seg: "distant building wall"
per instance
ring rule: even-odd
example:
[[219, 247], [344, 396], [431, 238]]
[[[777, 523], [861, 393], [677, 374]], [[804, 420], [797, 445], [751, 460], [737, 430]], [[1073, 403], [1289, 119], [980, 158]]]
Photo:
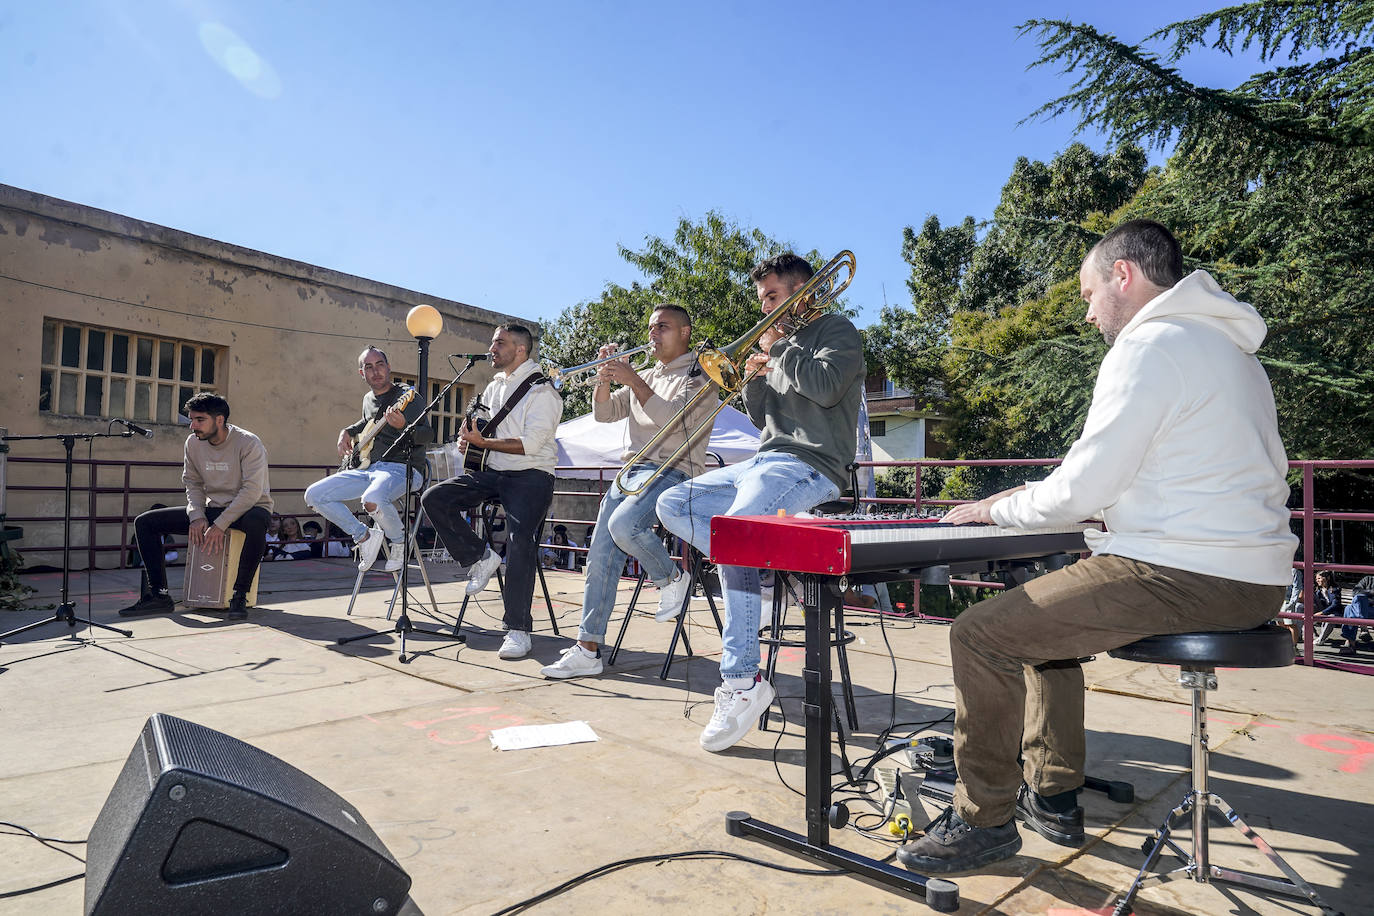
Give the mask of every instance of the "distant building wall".
[[[442, 382], [451, 377], [444, 354], [485, 351], [495, 326], [505, 320], [532, 322], [198, 236], [0, 184], [0, 350], [5, 366], [0, 392], [0, 423], [12, 436], [106, 431], [110, 417], [127, 417], [155, 431], [155, 439], [95, 440], [94, 458], [180, 462], [187, 429], [175, 421], [186, 394], [207, 387], [225, 396], [231, 405], [231, 421], [261, 436], [273, 464], [337, 464], [337, 430], [358, 418], [365, 385], [357, 374], [357, 355], [368, 342], [384, 348], [397, 375], [416, 377], [418, 345], [405, 329], [404, 317], [415, 304], [432, 304], [444, 316], [444, 330], [431, 349], [430, 376]], [[18, 545], [30, 565], [60, 562], [60, 553], [40, 549], [61, 545], [62, 467], [10, 461], [8, 516], [45, 519], [22, 522], [26, 534]], [[440, 421], [452, 430], [470, 394], [490, 381], [489, 363], [472, 370]], [[59, 442], [12, 442], [9, 457], [63, 457]], [[133, 486], [181, 488], [179, 468], [141, 472]], [[273, 490], [303, 487], [316, 474], [304, 471], [273, 476]], [[122, 498], [100, 497], [92, 513], [103, 518], [123, 516]], [[175, 504], [184, 497], [177, 492], [131, 500], [129, 513], [136, 514], [155, 501]], [[306, 512], [298, 493], [278, 495], [280, 512]], [[88, 543], [85, 522], [73, 525], [73, 547]], [[99, 486], [121, 486], [124, 477], [105, 472]], [[43, 492], [14, 492], [21, 485], [56, 486]], [[92, 509], [78, 496], [74, 514], [85, 517]], [[96, 565], [118, 566], [118, 555], [105, 554]], [[77, 488], [87, 484], [84, 466], [74, 475]], [[102, 528], [98, 541], [109, 542], [114, 536]], [[86, 458], [86, 445], [78, 443], [76, 458]]]

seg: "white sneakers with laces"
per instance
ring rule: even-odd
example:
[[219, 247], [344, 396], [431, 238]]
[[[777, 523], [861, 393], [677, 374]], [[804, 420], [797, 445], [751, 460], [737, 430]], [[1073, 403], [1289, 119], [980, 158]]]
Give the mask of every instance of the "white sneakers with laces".
[[575, 643], [563, 650], [561, 657], [556, 663], [541, 668], [541, 672], [546, 678], [557, 679], [565, 679], [582, 676], [591, 676], [600, 674], [604, 667], [600, 656], [589, 651]]
[[365, 572], [373, 566], [380, 553], [385, 537], [382, 531], [377, 527], [367, 528], [366, 539], [356, 544], [359, 554], [359, 560], [358, 567], [360, 571]]
[[660, 589], [659, 606], [655, 616], [656, 621], [663, 622], [675, 619], [681, 612], [692, 578], [678, 569], [676, 578], [666, 586]]
[[395, 572], [400, 571], [405, 564], [405, 547], [404, 543], [398, 542], [388, 542], [387, 546], [388, 558], [383, 568], [385, 572]]
[[715, 692], [715, 706], [711, 720], [702, 731], [700, 738], [700, 747], [710, 752], [720, 752], [733, 746], [747, 734], [774, 699], [775, 691], [771, 683], [760, 678], [747, 689], [732, 689], [723, 683]]
[[513, 660], [521, 658], [528, 654], [532, 646], [531, 636], [527, 631], [508, 630], [498, 651], [498, 657], [504, 660]]
[[485, 553], [468, 571], [469, 579], [465, 591], [468, 596], [475, 595], [482, 592], [500, 565], [501, 557], [488, 547]]

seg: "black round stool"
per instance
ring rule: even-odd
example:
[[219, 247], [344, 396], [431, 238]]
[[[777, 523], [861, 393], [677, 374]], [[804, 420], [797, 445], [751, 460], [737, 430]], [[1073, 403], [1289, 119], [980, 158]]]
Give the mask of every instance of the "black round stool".
[[[1132, 903], [1141, 888], [1188, 878], [1202, 884], [1218, 882], [1248, 887], [1308, 901], [1327, 914], [1336, 914], [1307, 882], [1239, 817], [1220, 796], [1208, 790], [1209, 743], [1206, 727], [1206, 692], [1217, 688], [1216, 667], [1275, 668], [1294, 664], [1291, 636], [1286, 628], [1272, 624], [1245, 631], [1195, 632], [1149, 637], [1111, 651], [1111, 656], [1141, 663], [1180, 665], [1178, 684], [1192, 692], [1191, 785], [1184, 797], [1141, 849], [1147, 856], [1129, 890], [1116, 905], [1113, 916], [1126, 916], [1132, 912]], [[1286, 876], [1286, 880], [1226, 869], [1210, 864], [1208, 856], [1208, 811], [1215, 808]], [[1191, 813], [1193, 846], [1189, 853], [1170, 838], [1173, 830]], [[1163, 874], [1149, 875], [1166, 846], [1183, 862], [1179, 868]]]

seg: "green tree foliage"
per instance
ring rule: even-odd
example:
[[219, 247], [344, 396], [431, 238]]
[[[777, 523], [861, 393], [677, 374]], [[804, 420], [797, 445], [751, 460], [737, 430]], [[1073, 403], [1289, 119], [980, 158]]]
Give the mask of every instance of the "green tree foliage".
[[[939, 432], [957, 457], [1043, 457], [1061, 454], [1080, 431], [1104, 345], [1083, 319], [1076, 274], [1084, 252], [1103, 232], [1124, 219], [1149, 216], [1173, 228], [1183, 245], [1188, 268], [1206, 268], [1234, 295], [1257, 306], [1270, 328], [1259, 355], [1274, 383], [1284, 440], [1292, 457], [1363, 457], [1370, 454], [1374, 373], [1366, 368], [1374, 318], [1374, 2], [1307, 2], [1244, 3], [1164, 27], [1146, 39], [1168, 47], [1162, 57], [1081, 24], [1033, 19], [1021, 28], [1041, 41], [1040, 66], [1057, 66], [1077, 79], [1069, 93], [1042, 106], [1032, 117], [1076, 116], [1078, 130], [1104, 132], [1116, 149], [1101, 155], [1075, 143], [1048, 164], [1017, 161], [996, 211], [973, 246], [930, 219], [905, 247], [913, 267], [913, 308], [893, 315], [887, 336], [870, 336], [893, 351], [909, 345], [919, 353], [893, 362], [895, 380], [917, 390], [940, 389], [949, 421]], [[1231, 53], [1248, 49], [1271, 67], [1230, 90], [1190, 84], [1174, 66], [1186, 53]], [[976, 496], [1031, 475], [959, 470], [946, 479], [944, 496]], [[1174, 148], [1163, 170], [1147, 170], [1142, 147]], [[928, 276], [943, 277], [943, 285], [916, 280]], [[939, 305], [916, 298], [930, 290]]]
[[[1270, 334], [1259, 354], [1274, 382], [1284, 440], [1292, 457], [1361, 457], [1369, 454], [1374, 402], [1374, 373], [1365, 368], [1374, 319], [1374, 46], [1374, 2], [1313, 2], [1244, 3], [1162, 28], [1149, 38], [1170, 43], [1163, 59], [1083, 25], [1035, 19], [1021, 29], [1039, 35], [1043, 54], [1037, 62], [1080, 74], [1072, 92], [1043, 106], [1034, 116], [1078, 115], [1078, 128], [1102, 130], [1117, 141], [1176, 146], [1166, 170], [1117, 215], [1122, 218], [1149, 216], [1172, 226], [1182, 240], [1190, 266], [1208, 268], [1223, 286], [1256, 306], [1269, 324]], [[1201, 48], [1226, 54], [1253, 48], [1264, 62], [1286, 61], [1228, 91], [1189, 84], [1171, 65]]]
[[[759, 230], [743, 228], [714, 210], [698, 222], [681, 218], [671, 240], [648, 236], [641, 251], [620, 247], [620, 255], [644, 274], [646, 282], [625, 287], [609, 283], [598, 299], [572, 306], [546, 327], [541, 345], [541, 361], [550, 366], [573, 366], [595, 359], [600, 346], [611, 340], [628, 349], [647, 343], [647, 320], [656, 304], [668, 301], [685, 306], [693, 317], [693, 345], [708, 340], [720, 347], [740, 337], [762, 317], [749, 271], [760, 261], [790, 249]], [[590, 386], [569, 384], [565, 389], [565, 420], [590, 411]], [[818, 267], [823, 259], [815, 250], [803, 255]]]

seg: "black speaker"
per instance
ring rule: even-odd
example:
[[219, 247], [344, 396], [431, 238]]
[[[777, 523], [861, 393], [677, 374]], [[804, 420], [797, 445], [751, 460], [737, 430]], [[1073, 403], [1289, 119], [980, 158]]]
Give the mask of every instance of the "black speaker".
[[358, 914], [395, 916], [406, 900], [411, 881], [354, 807], [310, 776], [251, 745], [199, 725], [162, 713], [149, 718], [88, 836], [85, 914]]

